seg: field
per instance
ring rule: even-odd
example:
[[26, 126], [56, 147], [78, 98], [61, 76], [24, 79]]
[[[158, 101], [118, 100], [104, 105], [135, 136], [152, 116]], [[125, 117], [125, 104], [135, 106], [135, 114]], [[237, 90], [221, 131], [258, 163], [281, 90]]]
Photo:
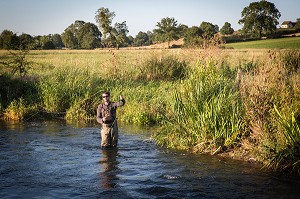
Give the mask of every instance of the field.
[[282, 170], [289, 169], [299, 173], [300, 164], [299, 159], [300, 132], [299, 128], [300, 102], [300, 50], [268, 50], [264, 49], [246, 50], [223, 50], [216, 48], [210, 48], [205, 50], [194, 49], [92, 50], [71, 50], [31, 51], [22, 57], [22, 52], [14, 54], [4, 51], [0, 51], [1, 113], [2, 118], [8, 120], [22, 120], [45, 119], [58, 116], [70, 121], [95, 121], [95, 112], [97, 107], [101, 102], [101, 91], [110, 90], [114, 101], [118, 100], [119, 95], [123, 95], [127, 101], [125, 106], [118, 110], [119, 120], [126, 123], [140, 125], [157, 125], [160, 129], [152, 135], [157, 144], [167, 147], [185, 150], [189, 150], [194, 153], [217, 154], [223, 152], [234, 158], [249, 159], [262, 163], [270, 168]]
[[292, 37], [276, 39], [269, 39], [256, 41], [252, 41], [233, 43], [229, 43], [225, 45], [227, 47], [225, 48], [242, 49], [300, 49], [300, 38], [299, 36], [297, 37]]

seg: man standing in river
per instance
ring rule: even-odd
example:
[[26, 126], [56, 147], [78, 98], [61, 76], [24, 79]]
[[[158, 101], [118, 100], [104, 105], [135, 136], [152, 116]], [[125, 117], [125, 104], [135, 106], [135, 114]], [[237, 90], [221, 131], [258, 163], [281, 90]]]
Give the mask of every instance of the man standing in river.
[[110, 99], [110, 92], [106, 91], [102, 92], [102, 98], [104, 103], [98, 106], [97, 111], [97, 122], [101, 124], [102, 125], [101, 134], [101, 139], [102, 137], [101, 144], [101, 148], [103, 149], [107, 149], [117, 147], [118, 141], [118, 130], [116, 112], [117, 107], [123, 106], [125, 104], [125, 100], [121, 95], [120, 97], [120, 101], [116, 102], [111, 102]]

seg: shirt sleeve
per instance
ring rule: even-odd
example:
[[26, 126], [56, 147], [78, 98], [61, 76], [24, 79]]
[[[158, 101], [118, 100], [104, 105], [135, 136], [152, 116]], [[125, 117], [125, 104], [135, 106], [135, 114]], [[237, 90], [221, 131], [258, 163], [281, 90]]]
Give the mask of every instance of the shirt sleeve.
[[101, 105], [99, 105], [97, 109], [97, 118], [96, 116], [97, 121], [99, 124], [103, 124], [103, 122], [102, 118], [103, 118], [101, 110]]
[[119, 101], [114, 103], [115, 108], [116, 107], [119, 107], [125, 105], [125, 100], [123, 97], [123, 99]]

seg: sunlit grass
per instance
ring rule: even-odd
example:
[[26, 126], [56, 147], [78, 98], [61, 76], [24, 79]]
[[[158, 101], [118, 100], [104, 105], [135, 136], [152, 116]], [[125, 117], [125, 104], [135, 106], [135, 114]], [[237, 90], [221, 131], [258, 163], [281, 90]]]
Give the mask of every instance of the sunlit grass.
[[287, 38], [271, 39], [270, 39], [254, 41], [241, 42], [235, 43], [229, 43], [225, 45], [225, 46], [229, 48], [240, 49], [300, 49], [300, 37], [291, 37]]

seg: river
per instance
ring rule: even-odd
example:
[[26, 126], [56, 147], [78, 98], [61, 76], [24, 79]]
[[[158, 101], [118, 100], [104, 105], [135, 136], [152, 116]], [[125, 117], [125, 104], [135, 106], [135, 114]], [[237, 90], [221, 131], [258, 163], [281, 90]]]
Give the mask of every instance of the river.
[[186, 152], [174, 151], [159, 147], [150, 139], [151, 129], [144, 129], [131, 126], [120, 125], [119, 146], [117, 150], [102, 151], [99, 145], [101, 137], [99, 127], [95, 125], [81, 125], [67, 124], [63, 121], [48, 121], [46, 122], [0, 123], [0, 198], [119, 198], [261, 198], [300, 198], [300, 178], [285, 175], [275, 174], [271, 172], [262, 170], [258, 167], [249, 163], [228, 159], [224, 159], [202, 155], [190, 154]]

